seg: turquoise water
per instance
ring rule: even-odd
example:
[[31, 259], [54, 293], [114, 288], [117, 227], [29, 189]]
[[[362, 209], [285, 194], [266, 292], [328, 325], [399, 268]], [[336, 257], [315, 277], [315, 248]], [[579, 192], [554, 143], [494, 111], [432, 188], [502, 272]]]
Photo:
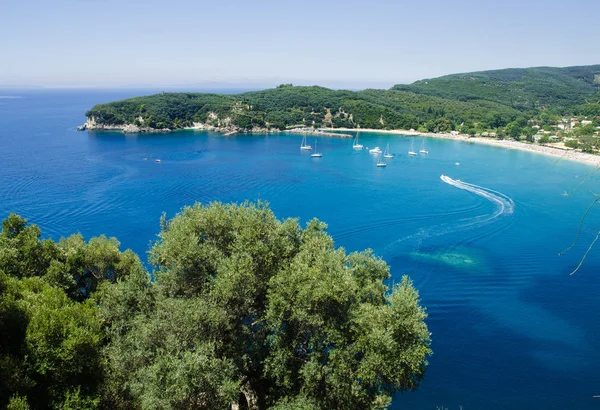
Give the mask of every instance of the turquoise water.
[[[385, 168], [377, 168], [374, 154], [353, 151], [351, 139], [319, 138], [318, 147], [324, 158], [314, 159], [299, 149], [301, 135], [264, 135], [223, 137], [212, 133], [179, 132], [161, 135], [135, 135], [77, 132], [74, 127], [84, 122], [84, 112], [94, 104], [150, 91], [0, 91], [0, 216], [15, 211], [41, 226], [45, 235], [55, 238], [79, 231], [87, 238], [103, 233], [114, 236], [143, 257], [150, 241], [157, 236], [161, 212], [173, 216], [181, 207], [195, 202], [267, 200], [279, 217], [298, 217], [304, 222], [315, 216], [327, 222], [337, 244], [353, 251], [371, 247], [390, 264], [394, 282], [407, 273], [413, 279], [428, 310], [434, 352], [425, 378], [418, 391], [397, 395], [392, 408], [502, 409], [507, 408], [598, 408], [600, 400], [591, 397], [600, 393], [600, 355], [597, 348], [600, 330], [596, 315], [600, 308], [598, 267], [600, 250], [593, 252], [577, 274], [568, 276], [597, 232], [599, 212], [590, 213], [579, 244], [562, 258], [556, 255], [575, 238], [580, 218], [593, 198], [589, 191], [599, 185], [595, 176], [571, 197], [560, 194], [574, 188], [592, 167], [523, 152], [452, 141], [426, 139], [429, 156], [407, 157], [411, 138], [361, 133], [361, 143], [368, 147], [389, 145], [397, 155]], [[453, 179], [445, 182], [439, 178], [443, 173]]]

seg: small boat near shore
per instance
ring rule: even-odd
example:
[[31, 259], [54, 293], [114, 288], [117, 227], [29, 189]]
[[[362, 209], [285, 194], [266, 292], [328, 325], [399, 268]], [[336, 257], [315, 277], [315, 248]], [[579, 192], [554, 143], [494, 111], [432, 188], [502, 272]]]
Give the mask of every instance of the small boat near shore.
[[304, 134], [303, 139], [301, 143], [301, 147], [300, 145], [301, 150], [312, 150], [312, 148], [311, 146], [307, 144], [306, 139], [306, 134], [305, 136]]
[[353, 144], [353, 149], [360, 150], [362, 150], [364, 148], [362, 144], [359, 144], [358, 139], [358, 132], [357, 134]]
[[382, 154], [380, 153], [378, 157], [376, 166], [379, 167], [386, 167], [387, 165], [387, 163], [382, 160]]
[[315, 143], [315, 152], [311, 154], [311, 157], [315, 158], [319, 158], [322, 157], [322, 153], [318, 153], [316, 150], [316, 140]]
[[411, 146], [408, 152], [408, 155], [415, 156], [417, 155], [417, 152], [414, 151], [414, 139], [415, 138], [411, 139]]
[[419, 152], [423, 154], [428, 154], [428, 150], [425, 148], [424, 143], [424, 137], [422, 140], [421, 147]]
[[370, 153], [376, 154], [380, 154], [382, 153], [381, 149], [377, 146], [374, 148], [369, 150]]
[[394, 158], [394, 155], [389, 152], [389, 144], [387, 144], [386, 148], [383, 154], [383, 157], [386, 158]]

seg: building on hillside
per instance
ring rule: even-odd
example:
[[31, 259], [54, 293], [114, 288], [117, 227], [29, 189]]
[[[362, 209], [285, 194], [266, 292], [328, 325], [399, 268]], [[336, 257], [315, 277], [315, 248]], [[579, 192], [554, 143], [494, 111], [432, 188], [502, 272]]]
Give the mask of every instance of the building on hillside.
[[585, 126], [593, 123], [591, 122], [593, 121], [587, 120], [582, 120], [581, 122], [581, 126]]

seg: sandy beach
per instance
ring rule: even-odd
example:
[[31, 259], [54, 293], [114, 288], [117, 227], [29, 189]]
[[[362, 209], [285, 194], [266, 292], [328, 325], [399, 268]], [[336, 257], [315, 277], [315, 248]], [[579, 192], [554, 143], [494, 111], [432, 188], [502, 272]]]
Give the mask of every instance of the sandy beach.
[[[455, 140], [471, 143], [485, 144], [499, 147], [507, 149], [516, 149], [556, 157], [565, 160], [580, 162], [596, 166], [600, 166], [600, 155], [595, 155], [581, 152], [576, 150], [559, 148], [548, 145], [542, 145], [526, 143], [512, 140], [500, 140], [482, 137], [471, 137], [461, 134], [456, 135], [448, 133], [424, 133], [416, 131], [406, 130], [388, 130], [366, 129], [360, 129], [361, 132], [401, 135], [413, 136], [417, 136]], [[343, 128], [335, 128], [334, 131], [354, 132], [358, 131], [357, 129]], [[331, 128], [323, 128], [319, 130], [332, 132]]]

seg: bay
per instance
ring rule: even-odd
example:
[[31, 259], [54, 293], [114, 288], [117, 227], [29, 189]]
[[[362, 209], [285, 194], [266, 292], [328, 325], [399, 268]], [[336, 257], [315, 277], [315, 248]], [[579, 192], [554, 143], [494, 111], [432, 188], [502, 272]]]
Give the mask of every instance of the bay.
[[[463, 409], [597, 408], [600, 391], [600, 355], [597, 348], [600, 332], [595, 313], [600, 310], [599, 286], [600, 249], [591, 252], [580, 271], [569, 276], [596, 235], [599, 212], [593, 209], [583, 226], [581, 238], [575, 247], [561, 257], [557, 255], [575, 239], [579, 223], [600, 180], [594, 175], [571, 196], [560, 195], [575, 188], [593, 167], [526, 152], [455, 141], [425, 139], [429, 155], [407, 156], [412, 138], [361, 132], [361, 143], [370, 148], [389, 144], [396, 157], [384, 168], [375, 166], [377, 158], [366, 151], [354, 151], [350, 139], [319, 137], [317, 147], [323, 158], [314, 158], [299, 149], [302, 136], [289, 134], [223, 136], [213, 133], [188, 131], [148, 135], [76, 132], [76, 126], [85, 122], [84, 112], [97, 103], [158, 91], [154, 90], [0, 90], [0, 218], [14, 211], [40, 226], [45, 237], [58, 238], [80, 231], [86, 238], [102, 234], [119, 238], [123, 248], [133, 248], [143, 259], [151, 241], [155, 240], [162, 211], [170, 218], [184, 206], [199, 203], [267, 200], [279, 218], [298, 217], [303, 224], [315, 216], [327, 223], [337, 245], [352, 251], [371, 248], [391, 265], [393, 283], [406, 274], [412, 278], [428, 311], [434, 354], [419, 390], [396, 395], [392, 408], [434, 408]], [[453, 179], [448, 183], [439, 178], [443, 174]], [[415, 148], [421, 144], [421, 138], [414, 139]]]

